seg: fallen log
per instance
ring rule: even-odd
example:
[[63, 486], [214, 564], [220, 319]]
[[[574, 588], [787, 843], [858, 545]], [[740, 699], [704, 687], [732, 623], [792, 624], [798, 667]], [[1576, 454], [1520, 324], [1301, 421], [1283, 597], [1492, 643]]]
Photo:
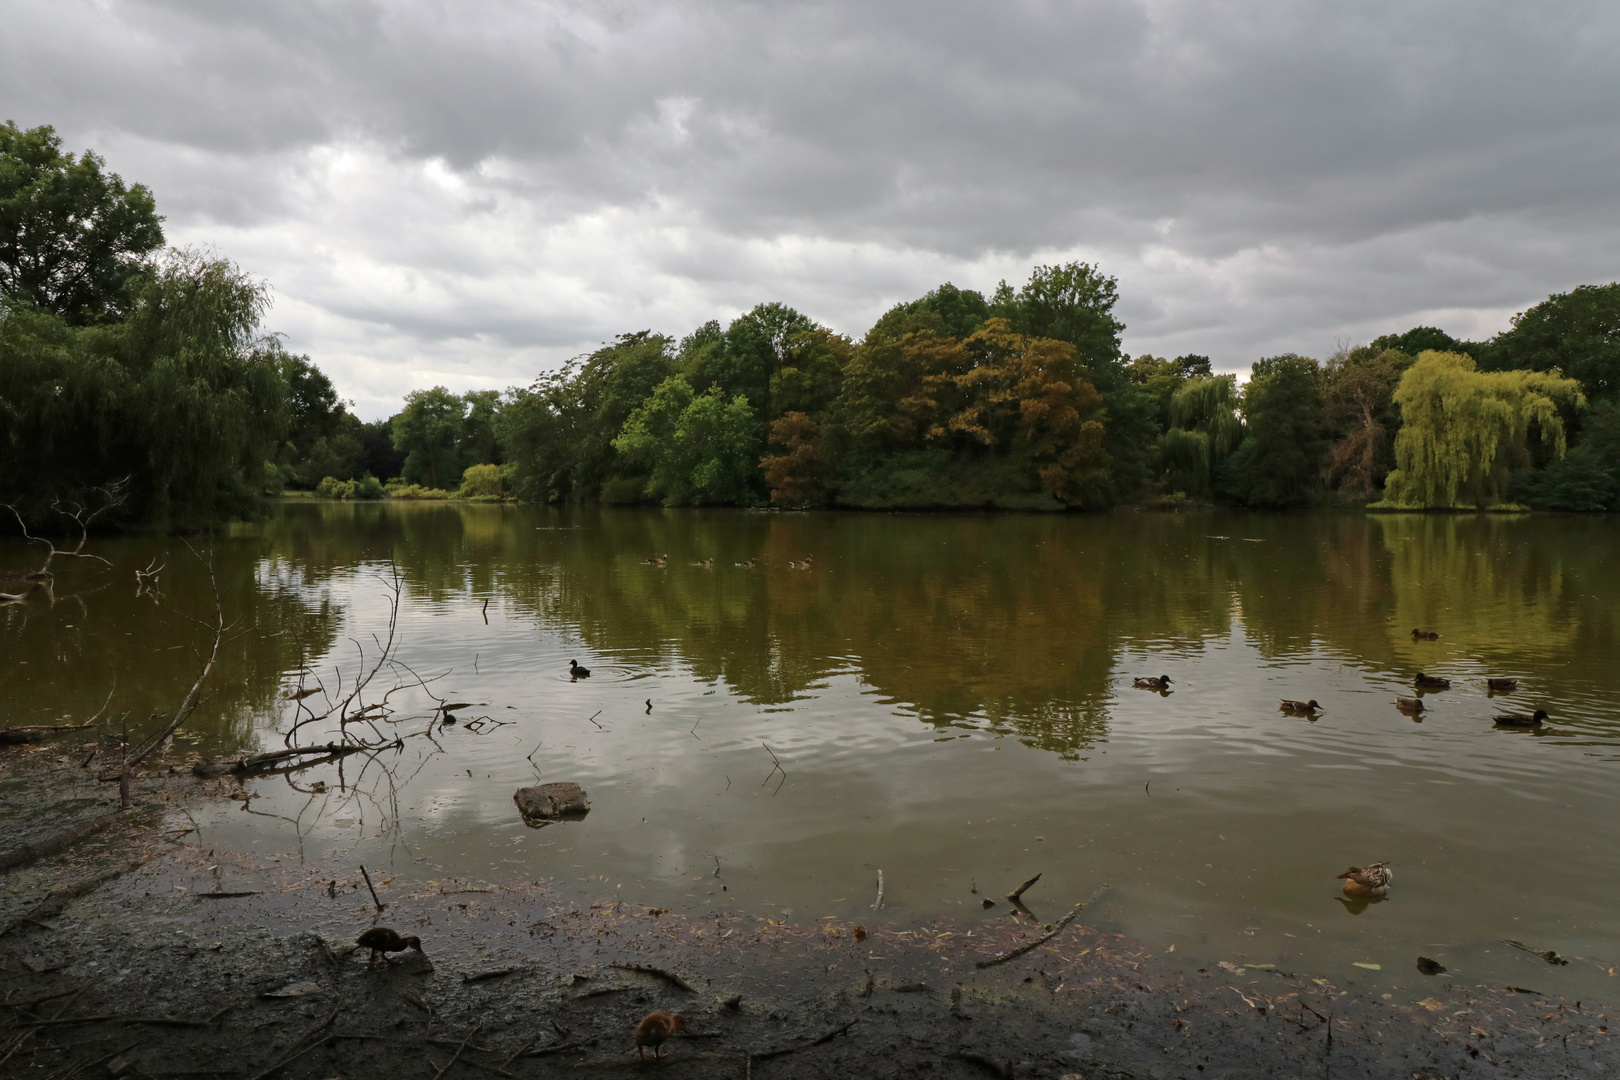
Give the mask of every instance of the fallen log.
[[301, 758], [314, 757], [334, 758], [365, 751], [366, 747], [354, 744], [334, 742], [322, 745], [262, 753], [234, 759], [201, 759], [193, 765], [192, 772], [199, 777], [209, 778], [232, 774], [239, 775], [273, 768], [281, 763]]
[[58, 853], [70, 846], [104, 829], [120, 816], [121, 811], [112, 811], [60, 831], [40, 841], [30, 844], [21, 844], [0, 854], [0, 871], [10, 870]]

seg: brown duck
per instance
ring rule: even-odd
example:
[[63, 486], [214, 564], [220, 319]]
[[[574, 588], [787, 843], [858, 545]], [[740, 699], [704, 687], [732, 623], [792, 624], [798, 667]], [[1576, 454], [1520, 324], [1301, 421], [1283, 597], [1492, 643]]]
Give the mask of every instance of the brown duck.
[[644, 1047], [654, 1047], [656, 1060], [662, 1057], [661, 1044], [673, 1034], [687, 1031], [686, 1022], [682, 1016], [674, 1015], [660, 1011], [655, 1011], [646, 1015], [639, 1023], [634, 1032], [634, 1037], [641, 1060], [645, 1060]]
[[1386, 862], [1381, 861], [1362, 867], [1352, 867], [1336, 877], [1343, 880], [1342, 890], [1346, 896], [1355, 899], [1369, 899], [1382, 898], [1388, 894], [1392, 881], [1393, 875]]
[[1438, 640], [1440, 636], [1438, 632], [1413, 629], [1410, 635], [1414, 641], [1421, 640]]
[[1307, 701], [1302, 701], [1290, 699], [1281, 699], [1279, 708], [1284, 712], [1293, 714], [1312, 715], [1322, 708], [1314, 698]]
[[1514, 678], [1487, 678], [1488, 693], [1513, 693], [1517, 688], [1518, 680]]
[[1397, 707], [1401, 712], [1415, 715], [1421, 713], [1426, 709], [1422, 700], [1417, 698], [1407, 698], [1398, 696], [1395, 700]]
[[1543, 710], [1536, 710], [1533, 714], [1527, 715], [1522, 713], [1512, 712], [1497, 715], [1492, 718], [1498, 726], [1517, 727], [1540, 727], [1549, 715]]
[[1135, 688], [1146, 689], [1162, 692], [1167, 691], [1172, 681], [1168, 676], [1162, 675], [1158, 677], [1135, 678], [1133, 684]]
[[392, 952], [399, 952], [409, 949], [422, 953], [420, 941], [416, 936], [403, 936], [392, 929], [384, 927], [373, 927], [360, 935], [356, 941], [357, 947], [371, 950], [370, 964], [374, 964], [379, 956], [387, 963], [395, 963], [386, 954]]

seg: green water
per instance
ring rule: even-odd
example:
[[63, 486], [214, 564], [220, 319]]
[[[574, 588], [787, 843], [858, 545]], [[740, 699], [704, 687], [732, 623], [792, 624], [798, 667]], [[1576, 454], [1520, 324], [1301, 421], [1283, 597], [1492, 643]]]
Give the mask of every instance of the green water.
[[[596, 894], [696, 911], [719, 907], [808, 922], [825, 917], [906, 923], [1006, 918], [979, 905], [1041, 871], [1027, 902], [1047, 920], [1106, 881], [1114, 886], [1094, 918], [1189, 963], [1269, 963], [1361, 985], [1423, 992], [1416, 955], [1437, 956], [1467, 982], [1506, 982], [1550, 993], [1612, 997], [1620, 951], [1620, 830], [1619, 522], [1609, 518], [1308, 515], [902, 516], [288, 503], [270, 520], [217, 539], [213, 561], [231, 632], [209, 696], [177, 751], [280, 745], [294, 706], [282, 699], [302, 664], [328, 688], [352, 679], [386, 627], [391, 566], [403, 581], [398, 657], [445, 699], [473, 703], [454, 726], [431, 725], [421, 687], [396, 692], [388, 721], [350, 733], [406, 735], [402, 750], [248, 783], [256, 798], [202, 815], [203, 842], [298, 858], [338, 849], [404, 882], [554, 878], [589, 883]], [[0, 651], [12, 724], [91, 716], [108, 696], [137, 732], [193, 679], [211, 597], [201, 563], [176, 540], [93, 541], [113, 567], [63, 566], [53, 594], [0, 609]], [[594, 806], [586, 819], [533, 831], [518, 820], [511, 793], [540, 779], [581, 782]], [[1396, 868], [1392, 898], [1357, 910], [1338, 899], [1338, 871], [1381, 858]], [[1418, 669], [1451, 677], [1418, 723], [1393, 707]], [[1496, 729], [1489, 717], [1504, 708], [1550, 712], [1542, 733]], [[1278, 713], [1277, 698], [1317, 698], [1325, 709], [1315, 722]], [[1554, 969], [1502, 943], [1503, 938], [1581, 958]], [[166, 563], [159, 597], [136, 595], [134, 569]], [[1517, 694], [1488, 699], [1486, 675], [1519, 676]], [[1133, 689], [1133, 675], [1172, 677], [1169, 696]], [[26, 566], [32, 549], [6, 544], [3, 565]], [[884, 870], [887, 907], [871, 911], [877, 869]], [[367, 701], [409, 675], [381, 672]], [[1439, 630], [1440, 641], [1412, 642], [1413, 627]], [[594, 672], [570, 682], [571, 657]]]

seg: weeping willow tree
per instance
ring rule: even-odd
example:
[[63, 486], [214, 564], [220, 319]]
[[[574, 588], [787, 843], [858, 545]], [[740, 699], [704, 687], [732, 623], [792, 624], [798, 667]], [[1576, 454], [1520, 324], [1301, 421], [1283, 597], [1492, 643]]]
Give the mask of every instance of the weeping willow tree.
[[1241, 442], [1243, 431], [1238, 412], [1238, 395], [1233, 375], [1191, 378], [1173, 393], [1169, 406], [1170, 428], [1160, 437], [1161, 457], [1169, 488], [1200, 499], [1212, 498], [1216, 472], [1222, 462], [1233, 453]]
[[286, 388], [280, 372], [282, 355], [274, 339], [260, 336], [258, 326], [268, 302], [267, 288], [228, 262], [191, 252], [172, 252], [138, 283], [128, 315], [120, 322], [78, 327], [59, 314], [14, 299], [0, 304], [0, 502], [15, 504], [28, 520], [49, 523], [51, 501], [128, 478], [129, 497], [120, 509], [127, 521], [192, 527], [252, 512], [261, 493], [264, 466], [282, 437], [286, 419]]
[[1579, 409], [1586, 403], [1577, 381], [1549, 373], [1528, 371], [1478, 372], [1473, 359], [1463, 354], [1425, 351], [1404, 375], [1393, 397], [1402, 412], [1403, 425], [1395, 443], [1396, 469], [1387, 476], [1384, 500], [1374, 506], [1389, 508], [1484, 508], [1503, 504], [1514, 470], [1529, 463], [1529, 441], [1533, 429], [1559, 459], [1566, 446], [1561, 409]]

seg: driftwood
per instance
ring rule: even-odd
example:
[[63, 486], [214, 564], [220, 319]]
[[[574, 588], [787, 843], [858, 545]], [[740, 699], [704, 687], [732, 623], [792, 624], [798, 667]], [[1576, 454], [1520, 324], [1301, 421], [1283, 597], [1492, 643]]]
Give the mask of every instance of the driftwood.
[[882, 869], [877, 869], [877, 886], [876, 899], [872, 906], [874, 910], [881, 909], [884, 904], [884, 878]]
[[235, 759], [201, 759], [193, 765], [193, 773], [199, 777], [210, 778], [230, 774], [238, 775], [271, 769], [286, 762], [309, 757], [331, 759], [363, 751], [368, 748], [359, 745], [333, 742], [322, 745], [284, 750], [251, 755]]
[[804, 1043], [762, 1051], [753, 1052], [748, 1055], [750, 1060], [766, 1060], [824, 1044], [845, 1033], [858, 1021], [852, 1020], [829, 1030], [813, 1040]]
[[1085, 901], [1077, 905], [1055, 925], [1052, 930], [1040, 937], [1015, 949], [992, 959], [975, 961], [975, 968], [983, 969], [1001, 964], [1023, 955], [1044, 944], [1059, 934], [1087, 907], [1093, 903], [1112, 887], [1105, 884], [1095, 892]]
[[661, 968], [649, 965], [635, 964], [612, 964], [612, 968], [639, 972], [654, 976], [688, 992], [697, 993], [697, 990], [679, 975]]
[[0, 854], [0, 871], [8, 870], [25, 865], [55, 854], [105, 828], [119, 818], [121, 811], [113, 811], [60, 831], [36, 843], [19, 845]]
[[1022, 884], [1015, 890], [1007, 895], [1006, 900], [1018, 902], [1024, 892], [1040, 880], [1042, 873], [1037, 873], [1036, 875]]

